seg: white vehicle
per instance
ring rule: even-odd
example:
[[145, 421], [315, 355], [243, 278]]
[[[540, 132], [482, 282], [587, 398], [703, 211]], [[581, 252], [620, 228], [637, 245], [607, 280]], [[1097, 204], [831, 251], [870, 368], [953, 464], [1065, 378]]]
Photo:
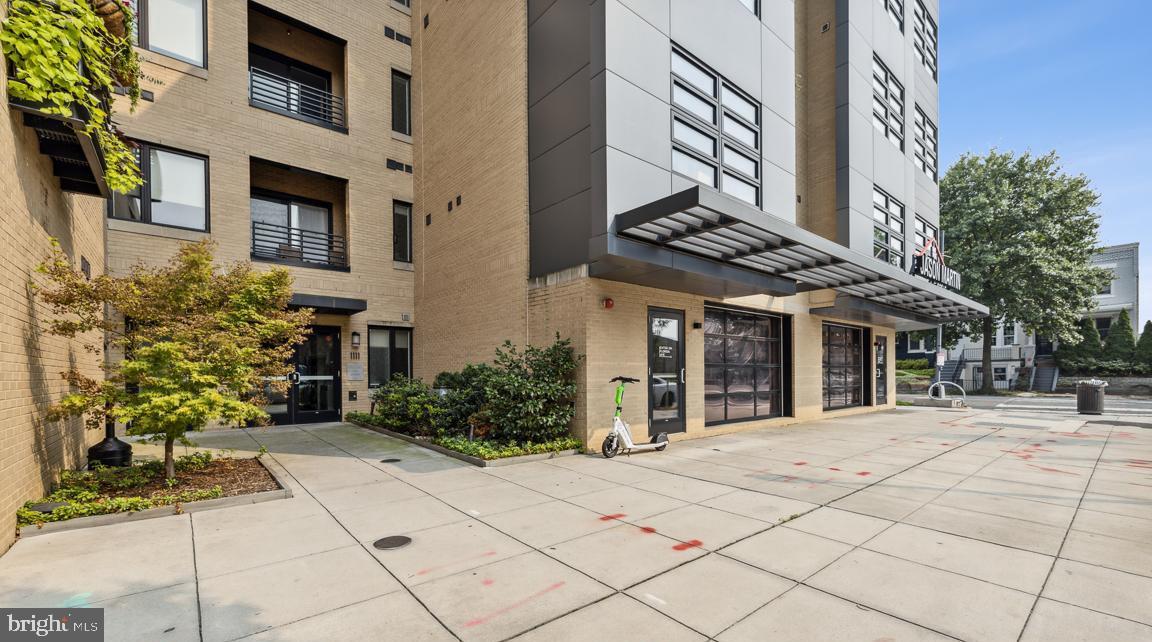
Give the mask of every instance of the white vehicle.
[[668, 438], [667, 433], [658, 433], [649, 444], [636, 444], [633, 440], [629, 425], [621, 417], [623, 396], [626, 383], [638, 383], [640, 379], [618, 376], [609, 381], [618, 383], [615, 394], [616, 409], [615, 411], [612, 430], [604, 440], [602, 444], [602, 453], [605, 458], [612, 458], [620, 452], [644, 451], [649, 450], [663, 451], [668, 446]]

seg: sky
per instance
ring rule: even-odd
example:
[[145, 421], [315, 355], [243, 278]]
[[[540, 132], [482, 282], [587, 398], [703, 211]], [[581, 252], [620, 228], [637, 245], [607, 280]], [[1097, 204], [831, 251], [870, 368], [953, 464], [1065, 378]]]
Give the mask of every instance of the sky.
[[1152, 31], [1152, 1], [1142, 0], [941, 0], [940, 37], [941, 165], [946, 169], [964, 152], [982, 153], [994, 147], [1002, 151], [1045, 153], [1053, 149], [1060, 155], [1065, 172], [1085, 174], [1101, 195], [1101, 243], [1106, 244], [1141, 242], [1140, 323], [1152, 318]]

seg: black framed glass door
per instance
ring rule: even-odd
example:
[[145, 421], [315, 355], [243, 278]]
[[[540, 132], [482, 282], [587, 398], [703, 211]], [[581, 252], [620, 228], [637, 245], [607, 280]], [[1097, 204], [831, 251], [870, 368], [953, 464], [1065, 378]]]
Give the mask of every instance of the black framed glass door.
[[864, 405], [864, 331], [860, 328], [824, 323], [822, 329], [823, 357], [823, 409], [828, 410]]
[[651, 308], [648, 315], [649, 411], [650, 436], [663, 432], [672, 433], [685, 431], [684, 386], [685, 382], [684, 353], [684, 313], [679, 311]]
[[315, 423], [341, 420], [341, 377], [340, 328], [333, 326], [312, 326], [312, 332], [305, 342], [297, 346], [292, 362], [296, 370], [288, 377], [289, 384], [286, 393], [269, 393], [267, 410], [275, 424]]
[[874, 338], [873, 349], [875, 364], [875, 383], [874, 387], [875, 395], [875, 405], [886, 405], [888, 402], [888, 379], [887, 375], [888, 369], [888, 345], [886, 336], [878, 336]]

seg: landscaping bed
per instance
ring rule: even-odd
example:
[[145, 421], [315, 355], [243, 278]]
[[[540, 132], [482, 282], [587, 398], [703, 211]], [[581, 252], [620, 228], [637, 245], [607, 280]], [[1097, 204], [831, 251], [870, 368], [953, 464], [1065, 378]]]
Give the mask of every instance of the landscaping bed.
[[64, 471], [51, 494], [41, 499], [28, 502], [17, 511], [18, 526], [41, 526], [47, 523], [119, 513], [132, 513], [156, 508], [173, 507], [172, 512], [180, 512], [181, 505], [192, 502], [257, 494], [280, 490], [282, 486], [259, 458], [214, 458], [208, 453], [201, 452], [176, 458], [176, 478], [171, 484], [165, 479], [163, 463], [158, 461], [137, 462], [125, 468], [101, 468], [91, 471]]
[[540, 443], [514, 443], [504, 444], [483, 440], [469, 441], [464, 437], [430, 436], [415, 436], [392, 430], [384, 426], [384, 422], [379, 415], [350, 412], [344, 417], [349, 423], [418, 445], [480, 467], [489, 467], [577, 454], [583, 450], [583, 443], [574, 437], [566, 437]]

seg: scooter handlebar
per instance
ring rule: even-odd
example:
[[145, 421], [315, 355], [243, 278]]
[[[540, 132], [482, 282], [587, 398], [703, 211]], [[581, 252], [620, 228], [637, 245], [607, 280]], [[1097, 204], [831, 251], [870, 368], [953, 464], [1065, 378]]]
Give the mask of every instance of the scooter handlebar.
[[618, 376], [611, 379], [610, 382], [635, 383], [639, 382], [639, 379], [621, 376]]

